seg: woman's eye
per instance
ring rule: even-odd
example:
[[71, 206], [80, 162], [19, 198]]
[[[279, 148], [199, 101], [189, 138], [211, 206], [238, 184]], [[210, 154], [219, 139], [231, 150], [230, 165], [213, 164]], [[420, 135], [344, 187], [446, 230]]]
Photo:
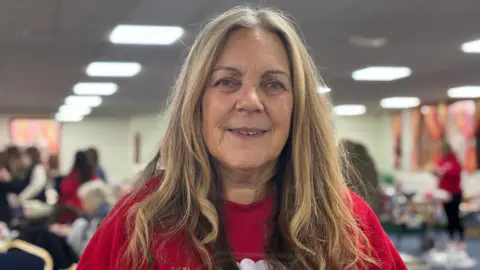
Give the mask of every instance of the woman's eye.
[[219, 80], [215, 82], [215, 86], [224, 86], [231, 87], [235, 85], [235, 82], [233, 80], [227, 79], [223, 79]]
[[285, 88], [283, 84], [281, 82], [274, 81], [266, 83], [265, 87], [271, 89], [283, 89]]

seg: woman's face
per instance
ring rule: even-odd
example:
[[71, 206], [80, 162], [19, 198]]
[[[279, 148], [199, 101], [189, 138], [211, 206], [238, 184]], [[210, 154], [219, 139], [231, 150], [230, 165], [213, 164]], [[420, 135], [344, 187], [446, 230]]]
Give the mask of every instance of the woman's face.
[[231, 34], [218, 60], [215, 64], [204, 94], [202, 102], [202, 134], [209, 152], [221, 164], [229, 169], [242, 170], [247, 170], [257, 169], [263, 166], [274, 164], [288, 139], [293, 107], [293, 93], [289, 61], [285, 47], [279, 37], [272, 33], [259, 29], [240, 29]]

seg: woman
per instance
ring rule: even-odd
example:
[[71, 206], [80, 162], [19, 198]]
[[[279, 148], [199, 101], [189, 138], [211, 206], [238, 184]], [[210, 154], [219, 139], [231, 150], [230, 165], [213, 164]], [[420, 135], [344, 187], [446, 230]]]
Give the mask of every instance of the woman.
[[40, 151], [35, 147], [29, 147], [26, 151], [27, 156], [30, 164], [27, 169], [25, 178], [24, 183], [25, 187], [19, 195], [19, 201], [24, 202], [30, 200], [38, 200], [46, 203], [45, 189], [47, 184], [47, 173], [44, 165], [42, 164]]
[[[93, 168], [89, 164], [86, 153], [82, 151], [78, 151], [75, 155], [74, 164], [72, 169], [70, 173], [61, 180], [60, 186], [59, 199], [57, 203], [59, 206], [68, 208], [70, 210], [79, 211], [83, 210], [81, 201], [77, 194], [79, 187], [83, 184], [87, 182], [96, 178]], [[77, 215], [73, 213], [69, 213], [67, 212], [60, 216], [58, 220], [59, 223], [71, 223], [76, 219]]]
[[462, 220], [460, 217], [460, 207], [463, 197], [462, 195], [461, 180], [462, 167], [451, 147], [447, 142], [443, 142], [441, 148], [442, 158], [439, 162], [437, 167], [434, 171], [434, 174], [439, 178], [438, 188], [448, 193], [444, 205], [444, 209], [447, 217], [448, 225], [447, 227], [451, 244], [451, 245], [455, 245], [456, 234], [458, 233], [459, 241], [456, 245], [458, 249], [462, 251], [465, 250], [464, 233], [464, 228]]
[[161, 149], [163, 172], [155, 171], [160, 154], [150, 164], [145, 172], [147, 181], [140, 189], [124, 199], [104, 222], [86, 249], [77, 269], [265, 269], [266, 265], [273, 265], [273, 269], [406, 269], [401, 259], [379, 224], [378, 220], [365, 202], [346, 188], [330, 120], [330, 111], [323, 96], [316, 91], [320, 83], [314, 65], [292, 23], [281, 13], [265, 9], [236, 8], [225, 13], [209, 23], [199, 35], [189, 53], [173, 90], [173, 98], [170, 109], [171, 115]]
[[97, 149], [93, 147], [87, 149], [86, 152], [90, 165], [94, 168], [95, 172], [98, 176], [99, 178], [105, 182], [107, 182], [107, 179], [105, 171], [99, 162], [99, 155]]

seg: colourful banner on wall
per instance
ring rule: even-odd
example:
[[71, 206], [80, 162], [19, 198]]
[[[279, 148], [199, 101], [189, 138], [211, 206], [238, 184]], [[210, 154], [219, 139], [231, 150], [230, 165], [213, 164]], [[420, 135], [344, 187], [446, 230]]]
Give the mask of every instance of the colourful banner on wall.
[[13, 119], [10, 123], [10, 137], [11, 143], [23, 147], [36, 146], [41, 152], [44, 159], [51, 155], [58, 155], [60, 151], [60, 142], [61, 128], [60, 123], [50, 119]]

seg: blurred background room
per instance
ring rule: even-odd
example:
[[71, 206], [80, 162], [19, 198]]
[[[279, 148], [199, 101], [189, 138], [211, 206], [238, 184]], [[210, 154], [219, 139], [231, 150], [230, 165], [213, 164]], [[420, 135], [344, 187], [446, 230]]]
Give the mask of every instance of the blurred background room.
[[[32, 264], [64, 270], [74, 265], [92, 233], [118, 198], [127, 193], [138, 174], [159, 149], [169, 115], [165, 110], [170, 89], [187, 50], [207, 18], [237, 5], [249, 4], [279, 8], [292, 16], [302, 31], [309, 49], [324, 80], [324, 86], [318, 89], [319, 95], [329, 95], [333, 107], [332, 120], [339, 140], [346, 148], [363, 186], [352, 185], [372, 206], [385, 229], [411, 269], [480, 269], [480, 165], [480, 65], [480, 0], [365, 0], [305, 1], [275, 0], [250, 1], [222, 0], [42, 0], [0, 0], [0, 252], [0, 265], [15, 265], [16, 269], [36, 269]], [[446, 171], [438, 172], [445, 155], [442, 146], [446, 142], [461, 166], [460, 216], [465, 226], [465, 249], [460, 253], [451, 250], [445, 204], [453, 197], [438, 185]], [[21, 268], [12, 252], [37, 249], [36, 256], [25, 251], [22, 263], [29, 265]], [[94, 186], [90, 180], [99, 180]]]

